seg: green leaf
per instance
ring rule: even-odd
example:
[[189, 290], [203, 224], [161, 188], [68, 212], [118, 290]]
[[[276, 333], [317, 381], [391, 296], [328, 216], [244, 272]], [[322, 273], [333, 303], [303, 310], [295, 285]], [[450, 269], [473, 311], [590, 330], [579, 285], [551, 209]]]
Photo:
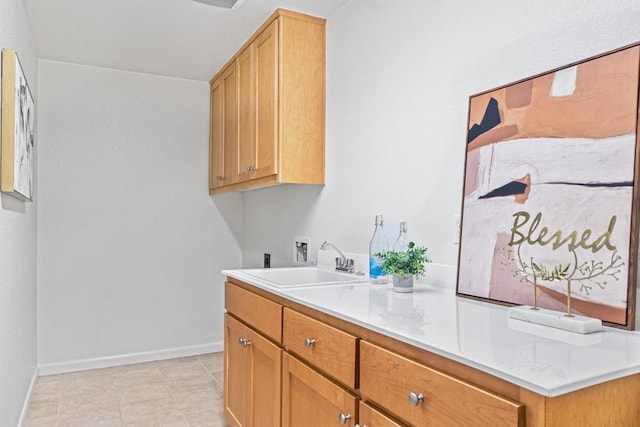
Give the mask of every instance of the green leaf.
[[532, 266], [535, 272], [539, 274], [543, 274], [544, 273], [546, 269], [542, 266], [534, 262], [532, 262]]
[[414, 242], [409, 242], [407, 251], [402, 251], [398, 252], [394, 251], [390, 251], [383, 254], [376, 254], [379, 258], [383, 260], [382, 269], [389, 274], [397, 274], [402, 275], [411, 274], [417, 277], [424, 275], [425, 271], [425, 264], [431, 262], [426, 255], [427, 248], [416, 246]]

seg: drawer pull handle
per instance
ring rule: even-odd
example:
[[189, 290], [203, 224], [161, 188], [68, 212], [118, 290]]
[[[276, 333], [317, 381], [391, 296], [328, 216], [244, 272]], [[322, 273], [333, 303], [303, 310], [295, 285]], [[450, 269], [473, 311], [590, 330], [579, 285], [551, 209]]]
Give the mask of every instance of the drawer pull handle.
[[346, 415], [342, 413], [339, 415], [339, 419], [340, 423], [344, 425], [345, 424], [351, 419], [351, 415], [350, 414], [346, 414]]
[[409, 401], [412, 406], [418, 406], [419, 404], [424, 402], [424, 395], [420, 393], [419, 394], [413, 393], [415, 392], [410, 392], [408, 397]]
[[247, 339], [245, 338], [240, 338], [239, 341], [242, 346], [247, 347], [252, 343]]
[[310, 348], [311, 347], [315, 344], [316, 340], [313, 338], [306, 338], [305, 341], [305, 346]]

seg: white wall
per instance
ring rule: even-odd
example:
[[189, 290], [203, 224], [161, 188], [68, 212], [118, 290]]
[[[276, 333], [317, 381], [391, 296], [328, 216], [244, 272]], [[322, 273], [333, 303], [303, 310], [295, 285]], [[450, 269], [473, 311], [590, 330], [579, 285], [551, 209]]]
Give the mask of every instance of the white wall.
[[[39, 61], [38, 218], [38, 263], [39, 363], [52, 371], [77, 366], [74, 361], [105, 359], [107, 364], [121, 355], [214, 345], [222, 341], [222, 268], [261, 266], [263, 252], [271, 252], [273, 266], [291, 264], [291, 236], [302, 235], [312, 238], [312, 253], [326, 238], [345, 251], [366, 253], [376, 211], [386, 214], [388, 239], [394, 240], [399, 220], [408, 219], [411, 238], [430, 247], [429, 256], [449, 273], [443, 283], [453, 288], [458, 247], [453, 244], [454, 217], [460, 210], [468, 99], [469, 95], [640, 40], [640, 4], [633, 0], [547, 1], [501, 0], [491, 3], [453, 1], [445, 2], [370, 0], [353, 0], [329, 18], [327, 46], [327, 186], [284, 186], [211, 198], [206, 195], [208, 84], [48, 61]], [[35, 235], [32, 229], [0, 243], [0, 261], [8, 260], [7, 252]], [[0, 229], [17, 216], [4, 197]], [[22, 321], [21, 342], [28, 343], [34, 329]], [[28, 205], [22, 218], [28, 218], [33, 205]]]
[[435, 263], [449, 266], [446, 285], [454, 288], [457, 250], [454, 240], [454, 216], [460, 212], [469, 96], [517, 80], [638, 41], [640, 37], [640, 3], [634, 0], [545, 1], [505, 0], [486, 2], [401, 0], [352, 0], [327, 19], [327, 82], [326, 187], [279, 187], [244, 193], [244, 266], [260, 266], [263, 251], [271, 251], [273, 265], [290, 264], [290, 240], [293, 235], [310, 235], [314, 254], [323, 240], [330, 240], [344, 251], [367, 253], [376, 211], [384, 212], [389, 240], [396, 239], [399, 221], [407, 219], [410, 238], [430, 248], [428, 253]]
[[[0, 196], [0, 424], [10, 426], [18, 423], [30, 383], [36, 371], [37, 358], [36, 307], [36, 219], [38, 191], [36, 186], [35, 191], [36, 203], [25, 203], [4, 194]], [[32, 93], [36, 101], [36, 114], [38, 116], [36, 51], [29, 22], [22, 2], [13, 0], [0, 0], [0, 48], [16, 49]], [[35, 147], [37, 153], [39, 141], [36, 135]]]
[[61, 371], [222, 348], [223, 278], [219, 270], [239, 266], [241, 262], [242, 220], [242, 197], [236, 194], [214, 199], [207, 195], [209, 83], [41, 60], [39, 64], [40, 87], [39, 158], [38, 266], [39, 362], [44, 373]]

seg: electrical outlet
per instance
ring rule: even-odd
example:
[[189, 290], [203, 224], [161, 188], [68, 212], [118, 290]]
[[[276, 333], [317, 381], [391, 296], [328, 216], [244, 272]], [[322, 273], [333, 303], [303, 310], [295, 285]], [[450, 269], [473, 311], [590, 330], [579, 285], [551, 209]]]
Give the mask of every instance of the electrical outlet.
[[268, 253], [264, 253], [264, 260], [263, 267], [266, 268], [270, 268], [271, 266], [270, 257], [272, 256]]

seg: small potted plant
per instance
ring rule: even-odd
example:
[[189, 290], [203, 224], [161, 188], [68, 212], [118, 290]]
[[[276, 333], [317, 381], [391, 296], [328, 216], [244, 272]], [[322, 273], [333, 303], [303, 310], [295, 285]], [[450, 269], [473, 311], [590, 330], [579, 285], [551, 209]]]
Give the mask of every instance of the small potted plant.
[[425, 264], [431, 262], [426, 255], [427, 248], [416, 246], [414, 242], [409, 242], [407, 251], [392, 251], [375, 254], [383, 260], [382, 269], [393, 277], [393, 290], [397, 292], [413, 292], [413, 283], [414, 277], [418, 278], [425, 274]]

